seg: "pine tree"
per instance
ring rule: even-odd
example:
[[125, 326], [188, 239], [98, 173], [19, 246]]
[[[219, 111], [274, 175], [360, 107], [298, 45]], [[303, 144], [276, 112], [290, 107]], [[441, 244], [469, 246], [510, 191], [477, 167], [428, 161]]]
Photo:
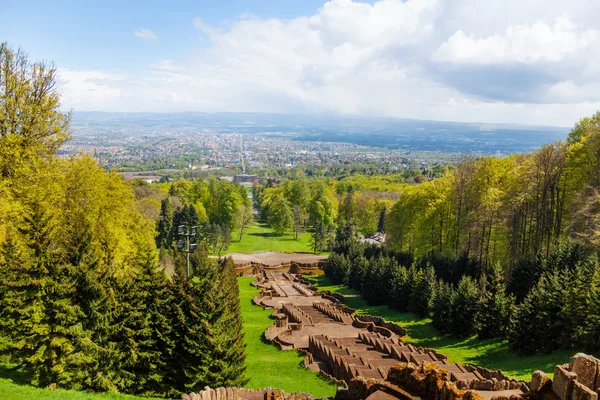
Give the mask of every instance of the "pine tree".
[[406, 267], [402, 266], [393, 271], [391, 282], [391, 293], [390, 293], [388, 306], [402, 312], [406, 311], [407, 306], [408, 302], [407, 290], [408, 274]]
[[453, 326], [454, 324], [453, 318], [454, 304], [456, 296], [456, 292], [452, 285], [444, 282], [441, 279], [438, 283], [437, 293], [434, 304], [432, 322], [435, 327], [442, 333], [450, 333], [454, 330]]
[[485, 278], [482, 287], [483, 287], [479, 311], [477, 315], [477, 333], [480, 338], [502, 338], [506, 336], [510, 330], [511, 326], [511, 319], [513, 312], [514, 299], [506, 294], [506, 288], [499, 264], [494, 264]]
[[173, 239], [172, 235], [173, 229], [173, 208], [170, 201], [169, 197], [165, 197], [161, 202], [160, 218], [157, 229], [158, 233], [156, 241], [159, 248], [169, 248]]
[[3, 312], [8, 319], [16, 322], [12, 327], [9, 338], [12, 343], [12, 354], [31, 375], [31, 383], [37, 386], [55, 385], [66, 388], [80, 388], [84, 377], [82, 366], [88, 361], [82, 349], [86, 338], [80, 324], [84, 316], [80, 307], [74, 302], [75, 292], [75, 268], [66, 262], [64, 255], [53, 249], [53, 228], [40, 206], [34, 203], [30, 214], [25, 219], [24, 226], [20, 230], [27, 240], [31, 259], [22, 265], [17, 278], [11, 281], [5, 297], [1, 299]]
[[468, 276], [463, 276], [456, 289], [456, 294], [454, 298], [451, 325], [451, 329], [453, 334], [460, 337], [469, 337], [475, 334], [477, 330], [476, 324], [480, 295], [480, 291], [474, 280]]
[[211, 353], [210, 357], [213, 361], [207, 379], [211, 387], [241, 386], [246, 382], [244, 377], [245, 363], [245, 346], [242, 329], [243, 324], [239, 304], [239, 289], [235, 273], [235, 266], [232, 259], [228, 259], [210, 268], [219, 268], [210, 289], [211, 294], [204, 298], [210, 316], [209, 320], [210, 328]]
[[416, 287], [413, 303], [413, 311], [422, 316], [428, 316], [432, 310], [435, 300], [437, 285], [436, 276], [434, 268], [431, 264], [428, 264], [422, 272], [420, 279]]
[[422, 270], [418, 268], [416, 264], [412, 264], [408, 270], [407, 287], [408, 303], [407, 310], [416, 313], [420, 311], [419, 304], [421, 300], [421, 295], [418, 290], [422, 279], [423, 274]]
[[210, 288], [215, 277], [215, 270], [207, 265], [206, 261], [198, 251], [192, 255], [191, 261], [192, 277], [186, 277], [185, 268], [185, 261], [183, 257], [177, 257], [175, 263], [176, 268], [171, 288], [172, 292], [174, 318], [171, 336], [174, 344], [173, 355], [169, 361], [170, 370], [165, 380], [170, 389], [172, 394], [202, 390], [204, 386], [209, 385], [208, 376], [213, 361], [211, 357], [211, 348], [213, 344], [210, 339], [208, 322], [210, 317], [206, 309], [206, 301], [210, 301]]
[[553, 271], [543, 275], [518, 308], [514, 329], [509, 337], [512, 347], [521, 354], [533, 354], [537, 352], [548, 352], [560, 348], [561, 336], [565, 328], [564, 322], [559, 317], [565, 306], [567, 295], [565, 288], [571, 285], [566, 271]]
[[158, 395], [163, 396], [169, 394], [169, 388], [164, 384], [165, 377], [168, 373], [168, 360], [172, 357], [174, 345], [171, 334], [172, 326], [170, 319], [171, 313], [171, 299], [165, 273], [162, 269], [157, 268], [153, 260], [150, 256], [147, 261], [134, 274], [133, 278], [122, 285], [120, 290], [121, 298], [120, 323], [118, 349], [121, 357], [122, 377], [121, 390], [130, 393], [146, 395]]

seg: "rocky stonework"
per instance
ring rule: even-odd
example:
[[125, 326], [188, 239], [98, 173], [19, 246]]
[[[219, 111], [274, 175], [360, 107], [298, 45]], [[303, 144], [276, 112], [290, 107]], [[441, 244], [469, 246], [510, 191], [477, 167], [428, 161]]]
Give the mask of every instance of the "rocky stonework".
[[403, 389], [412, 395], [423, 399], [440, 400], [482, 400], [481, 396], [476, 392], [472, 390], [461, 390], [455, 383], [450, 381], [450, 374], [442, 368], [438, 368], [437, 364], [425, 362], [424, 364], [418, 365], [411, 363], [401, 363], [392, 367], [388, 373], [388, 382]]
[[554, 399], [565, 400], [597, 400], [600, 393], [600, 361], [592, 356], [580, 353], [572, 357], [569, 364], [557, 365], [554, 371], [554, 377], [551, 381], [543, 372], [539, 371], [534, 372], [530, 385], [532, 398], [546, 400]]
[[241, 388], [225, 388], [221, 387], [216, 389], [205, 387], [204, 390], [197, 393], [184, 394], [182, 397], [183, 400], [265, 400], [314, 400], [313, 396], [309, 394], [296, 392], [294, 393], [286, 394], [283, 390], [268, 388], [256, 390]]

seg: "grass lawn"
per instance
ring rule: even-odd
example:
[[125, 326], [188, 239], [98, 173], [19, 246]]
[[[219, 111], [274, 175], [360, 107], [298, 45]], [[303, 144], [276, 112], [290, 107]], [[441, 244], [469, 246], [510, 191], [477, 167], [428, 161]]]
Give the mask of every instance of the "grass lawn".
[[247, 229], [241, 241], [239, 241], [239, 230], [232, 232], [232, 237], [231, 244], [227, 252], [251, 253], [261, 251], [276, 251], [289, 253], [300, 252], [311, 252], [309, 244], [310, 234], [306, 232], [300, 234], [297, 241], [292, 233], [281, 236], [275, 236], [273, 231], [268, 223], [254, 221]]
[[451, 337], [442, 335], [432, 324], [430, 319], [421, 317], [412, 313], [403, 313], [390, 309], [386, 306], [369, 306], [363, 298], [358, 296], [358, 292], [342, 285], [332, 285], [331, 281], [325, 276], [309, 278], [322, 290], [328, 290], [345, 295], [347, 305], [357, 310], [357, 314], [365, 314], [384, 317], [386, 321], [397, 323], [407, 329], [408, 333], [405, 342], [418, 346], [433, 348], [448, 357], [450, 362], [457, 362], [482, 366], [489, 369], [500, 369], [513, 378], [530, 381], [532, 372], [539, 369], [552, 375], [555, 365], [567, 363], [576, 350], [558, 351], [548, 354], [521, 357], [512, 352], [506, 340], [494, 339], [480, 340], [474, 337], [469, 339]]
[[253, 304], [251, 299], [260, 291], [250, 284], [254, 279], [250, 277], [239, 277], [238, 282], [240, 293], [240, 303], [244, 324], [245, 342], [247, 346], [246, 376], [249, 380], [245, 387], [250, 388], [261, 388], [270, 387], [284, 389], [286, 393], [295, 392], [307, 392], [316, 397], [333, 396], [336, 390], [336, 386], [325, 378], [304, 368], [303, 363], [303, 355], [295, 351], [281, 351], [278, 346], [263, 341], [263, 334], [267, 327], [274, 323], [270, 316], [273, 310], [266, 310]]
[[133, 400], [150, 399], [148, 398], [131, 396], [120, 394], [102, 393], [96, 394], [88, 392], [63, 390], [52, 390], [37, 388], [27, 385], [24, 374], [6, 365], [0, 365], [0, 399], [7, 400], [28, 400], [33, 399], [56, 400]]

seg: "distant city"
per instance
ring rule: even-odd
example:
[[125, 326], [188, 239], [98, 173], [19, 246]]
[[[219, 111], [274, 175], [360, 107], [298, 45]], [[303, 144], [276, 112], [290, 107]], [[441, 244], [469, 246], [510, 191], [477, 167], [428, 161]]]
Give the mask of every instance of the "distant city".
[[243, 153], [247, 171], [275, 168], [290, 168], [306, 165], [321, 167], [334, 164], [370, 164], [385, 165], [388, 173], [408, 168], [426, 169], [436, 165], [454, 163], [468, 155], [491, 155], [502, 156], [510, 153], [531, 151], [543, 145], [566, 137], [568, 128], [518, 126], [372, 118], [351, 118], [268, 114], [239, 114], [231, 113], [213, 114], [191, 113], [158, 114], [148, 113], [85, 113], [74, 113], [72, 123], [73, 139], [62, 147], [62, 155], [84, 152], [92, 154], [107, 168], [115, 168], [123, 172], [167, 169], [201, 171], [228, 170], [241, 173], [241, 147], [242, 135], [244, 143]]

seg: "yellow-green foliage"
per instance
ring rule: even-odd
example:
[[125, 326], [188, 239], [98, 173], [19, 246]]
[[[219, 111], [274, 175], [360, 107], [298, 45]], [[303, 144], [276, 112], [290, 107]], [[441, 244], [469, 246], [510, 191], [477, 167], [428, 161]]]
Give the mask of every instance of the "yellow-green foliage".
[[403, 187], [399, 198], [387, 219], [387, 231], [390, 246], [397, 250], [412, 251], [418, 256], [434, 253], [443, 254], [467, 253], [485, 265], [499, 261], [510, 263], [529, 254], [547, 254], [558, 242], [568, 237], [592, 247], [600, 244], [600, 142], [600, 112], [589, 118], [583, 119], [573, 130], [568, 141], [546, 145], [534, 153], [514, 155], [506, 158], [483, 157], [464, 161], [450, 174], [423, 184]]

